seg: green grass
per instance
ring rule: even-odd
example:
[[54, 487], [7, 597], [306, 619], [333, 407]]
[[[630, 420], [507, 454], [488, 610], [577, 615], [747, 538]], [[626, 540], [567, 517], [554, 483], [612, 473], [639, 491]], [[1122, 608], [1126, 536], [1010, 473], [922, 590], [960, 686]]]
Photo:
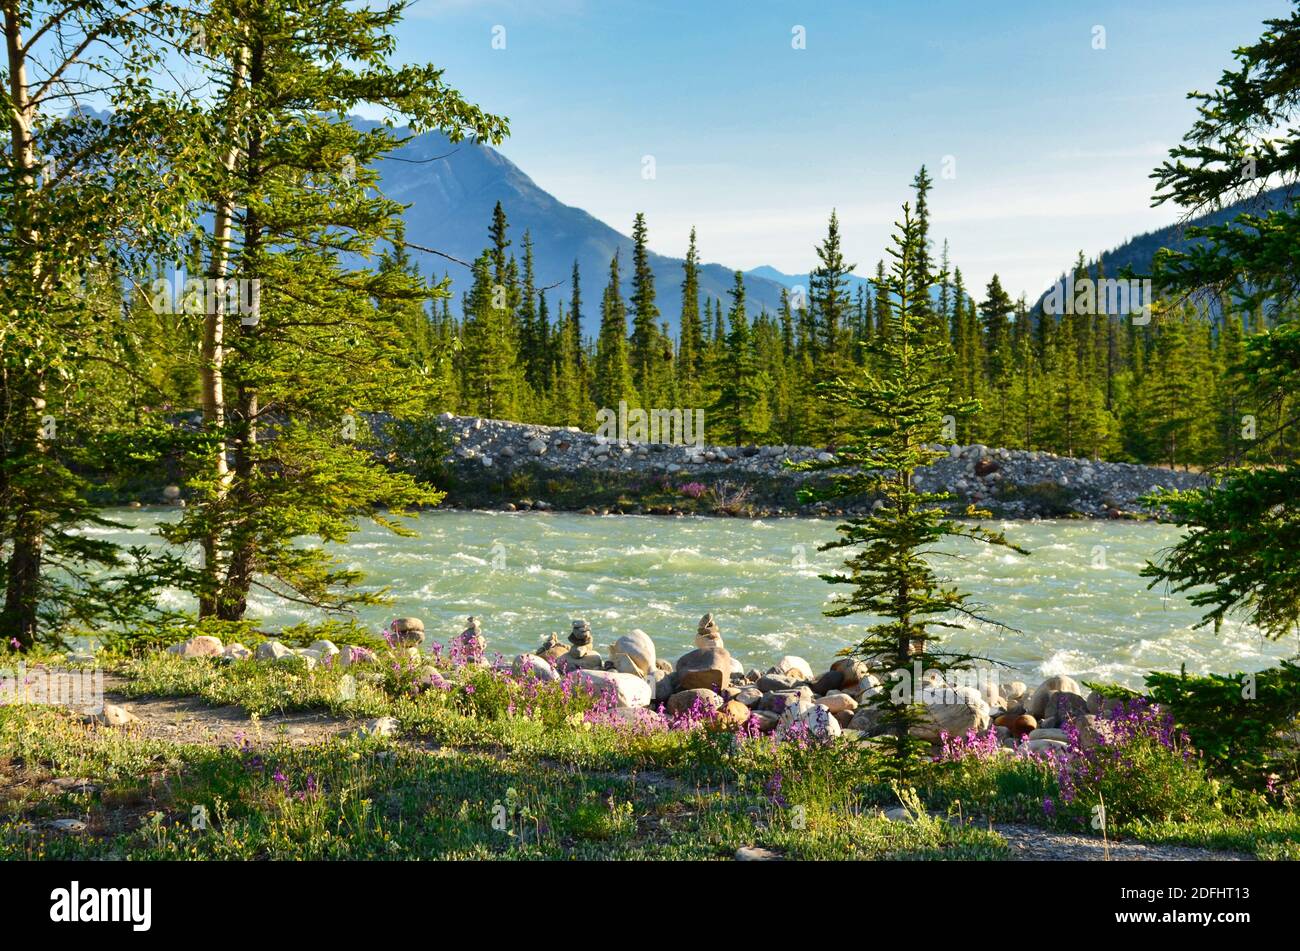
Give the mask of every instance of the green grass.
[[[307, 746], [272, 745], [253, 751], [151, 740], [130, 732], [88, 729], [70, 715], [35, 706], [0, 708], [0, 857], [128, 856], [142, 858], [728, 858], [742, 845], [761, 845], [795, 859], [1003, 858], [1007, 844], [988, 824], [1005, 821], [1076, 830], [1043, 814], [1042, 801], [1058, 793], [1052, 768], [1016, 758], [924, 765], [911, 782], [930, 813], [909, 824], [883, 821], [876, 810], [900, 804], [878, 748], [844, 738], [824, 746], [738, 740], [733, 734], [703, 730], [638, 733], [585, 723], [593, 698], [563, 693], [557, 684], [530, 690], [481, 668], [461, 668], [447, 689], [431, 686], [428, 662], [338, 669], [244, 662], [227, 664], [155, 653], [112, 662], [129, 696], [196, 697], [262, 717], [307, 709], [346, 719], [395, 716], [402, 727], [400, 740], [338, 739]], [[1119, 821], [1112, 834], [1141, 841], [1247, 852], [1268, 859], [1300, 858], [1300, 818], [1230, 788], [1206, 811], [1175, 821]], [[80, 836], [49, 831], [42, 822], [67, 815], [87, 818], [90, 828]], [[48, 782], [57, 777], [92, 780], [94, 792], [64, 791]], [[192, 828], [196, 808], [209, 818], [205, 829]]]
[[[258, 751], [168, 744], [109, 731], [87, 731], [69, 714], [43, 708], [0, 708], [0, 769], [8, 791], [0, 803], [0, 858], [267, 859], [499, 858], [536, 859], [726, 859], [743, 845], [762, 845], [795, 859], [954, 858], [995, 859], [1005, 855], [1005, 843], [995, 833], [936, 820], [897, 825], [862, 811], [842, 810], [848, 801], [800, 801], [800, 786], [787, 790], [788, 804], [776, 806], [755, 786], [696, 787], [634, 772], [616, 775], [472, 751], [432, 753], [375, 738], [334, 741], [307, 747], [272, 746]], [[71, 834], [44, 829], [46, 819], [79, 816], [89, 823], [85, 833]], [[87, 779], [99, 789], [62, 793], [47, 781], [56, 777]]]

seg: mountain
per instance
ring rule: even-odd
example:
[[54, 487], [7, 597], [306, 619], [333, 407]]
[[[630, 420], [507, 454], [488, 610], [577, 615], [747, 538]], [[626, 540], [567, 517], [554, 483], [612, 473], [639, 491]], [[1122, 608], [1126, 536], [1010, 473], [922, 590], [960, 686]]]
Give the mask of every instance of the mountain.
[[[577, 260], [581, 270], [584, 332], [594, 336], [599, 330], [599, 304], [615, 249], [620, 253], [625, 296], [630, 296], [632, 239], [580, 209], [561, 203], [493, 147], [465, 142], [452, 144], [441, 133], [431, 132], [417, 135], [377, 166], [385, 195], [406, 205], [406, 240], [472, 262], [489, 243], [488, 228], [495, 203], [500, 200], [509, 222], [510, 252], [521, 258], [524, 232], [530, 232], [534, 247], [536, 282], [539, 287], [558, 284], [546, 292], [554, 315], [557, 301], [569, 302], [572, 263]], [[650, 263], [655, 275], [658, 307], [675, 334], [679, 323], [682, 259], [650, 253]], [[783, 283], [752, 272], [744, 277], [750, 313], [777, 309]], [[717, 263], [700, 266], [701, 296], [721, 299], [724, 311], [728, 309], [735, 271]], [[439, 256], [412, 252], [426, 275], [451, 274], [456, 306], [470, 279], [468, 269]], [[362, 128], [374, 124], [353, 119]]]
[[[747, 277], [751, 276], [773, 281], [791, 289], [802, 288], [806, 295], [810, 287], [810, 274], [786, 274], [770, 266], [764, 265], [745, 272]], [[849, 274], [846, 287], [850, 298], [856, 300], [857, 288], [861, 285], [867, 293], [872, 293], [872, 285], [869, 280], [854, 274]]]
[[[1155, 252], [1163, 247], [1181, 251], [1202, 243], [1205, 239], [1189, 238], [1184, 233], [1188, 225], [1206, 226], [1224, 224], [1244, 212], [1263, 216], [1269, 211], [1279, 209], [1295, 196], [1295, 185], [1281, 185], [1254, 196], [1197, 217], [1185, 223], [1171, 225], [1138, 235], [1100, 255], [1107, 277], [1117, 278], [1124, 269], [1129, 268], [1137, 275], [1150, 275]], [[1043, 292], [1033, 308], [1034, 312], [1040, 312], [1049, 289]], [[1088, 264], [1088, 272], [1093, 278], [1097, 276], [1096, 260]], [[1063, 271], [1058, 281], [1064, 281], [1068, 271]]]

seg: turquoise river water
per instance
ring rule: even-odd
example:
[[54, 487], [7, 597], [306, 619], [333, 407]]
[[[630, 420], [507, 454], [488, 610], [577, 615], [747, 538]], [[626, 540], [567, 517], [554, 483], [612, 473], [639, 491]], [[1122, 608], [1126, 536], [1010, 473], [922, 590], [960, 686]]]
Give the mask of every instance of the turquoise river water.
[[[588, 618], [600, 648], [634, 627], [646, 631], [668, 659], [690, 649], [698, 618], [713, 611], [729, 649], [746, 666], [766, 669], [785, 653], [801, 655], [822, 671], [867, 619], [823, 616], [832, 590], [817, 574], [835, 568], [844, 552], [817, 552], [819, 543], [834, 537], [834, 521], [806, 519], [731, 519], [445, 511], [424, 513], [410, 523], [419, 537], [402, 538], [369, 524], [337, 551], [374, 585], [389, 587], [393, 604], [360, 612], [362, 620], [380, 630], [395, 615], [422, 617], [430, 640], [445, 641], [460, 630], [467, 614], [479, 616], [490, 649], [508, 653], [535, 648], [547, 632], [567, 633], [572, 618]], [[1138, 570], [1180, 537], [1174, 527], [1132, 522], [1039, 521], [1001, 523], [1009, 537], [1032, 552], [1027, 557], [999, 548], [961, 543], [938, 565], [985, 607], [985, 614], [1017, 629], [1017, 633], [982, 624], [948, 634], [947, 645], [1010, 663], [1029, 680], [1059, 673], [1138, 686], [1147, 670], [1229, 671], [1262, 669], [1298, 651], [1295, 639], [1272, 643], [1242, 623], [1194, 628], [1200, 612], [1183, 598], [1148, 589]], [[178, 516], [174, 509], [106, 512], [128, 528], [92, 530], [124, 544], [159, 544], [153, 526]], [[320, 616], [307, 607], [255, 593], [251, 614], [270, 628]], [[174, 607], [186, 605], [185, 595], [173, 591], [165, 596]]]

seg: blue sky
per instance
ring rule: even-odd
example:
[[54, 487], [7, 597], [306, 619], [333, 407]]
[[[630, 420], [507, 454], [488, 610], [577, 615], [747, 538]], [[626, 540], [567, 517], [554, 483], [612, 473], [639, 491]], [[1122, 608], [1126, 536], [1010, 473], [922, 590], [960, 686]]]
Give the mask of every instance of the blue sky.
[[[1090, 255], [1178, 217], [1171, 205], [1152, 210], [1150, 172], [1193, 121], [1188, 90], [1211, 88], [1235, 48], [1259, 37], [1262, 20], [1289, 11], [1287, 0], [1088, 2], [767, 2], [615, 0], [418, 0], [398, 33], [398, 59], [445, 66], [449, 82], [483, 107], [510, 117], [512, 133], [501, 149], [543, 188], [627, 233], [637, 210], [647, 212], [652, 248], [679, 257], [695, 224], [704, 259], [746, 269], [767, 263], [787, 272], [807, 271], [832, 207], [839, 209], [848, 258], [866, 273], [881, 255], [912, 176], [923, 162], [934, 176], [933, 235], [947, 239], [969, 286], [981, 289], [995, 271], [1010, 291], [1036, 297], [1082, 249]], [[805, 27], [806, 49], [792, 49], [793, 27]], [[505, 49], [493, 49], [494, 27], [504, 27]], [[654, 156], [655, 178], [641, 174], [646, 155]], [[1094, 49], [1095, 27], [1104, 27], [1104, 49]]]

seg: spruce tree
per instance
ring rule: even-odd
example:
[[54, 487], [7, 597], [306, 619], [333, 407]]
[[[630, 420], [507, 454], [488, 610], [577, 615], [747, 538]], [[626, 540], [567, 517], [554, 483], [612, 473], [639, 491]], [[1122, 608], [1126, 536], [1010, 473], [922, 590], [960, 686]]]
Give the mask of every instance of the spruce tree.
[[731, 294], [732, 305], [728, 315], [730, 328], [726, 338], [719, 376], [719, 395], [712, 408], [707, 426], [715, 438], [727, 438], [734, 446], [762, 438], [772, 424], [767, 392], [769, 381], [758, 365], [746, 305], [743, 272], [736, 270]]
[[662, 347], [659, 326], [659, 310], [655, 302], [656, 296], [653, 272], [648, 261], [647, 231], [644, 213], [638, 213], [635, 218], [633, 232], [633, 263], [631, 304], [633, 320], [629, 358], [634, 386], [640, 396], [640, 405], [647, 407], [658, 407], [665, 383], [662, 373]]
[[212, 224], [204, 235], [210, 274], [260, 288], [260, 298], [242, 314], [221, 310], [205, 328], [205, 358], [221, 352], [220, 362], [205, 362], [205, 415], [219, 448], [195, 464], [189, 483], [194, 498], [179, 522], [161, 530], [171, 542], [200, 544], [205, 558], [193, 585], [202, 614], [229, 621], [242, 619], [254, 588], [331, 610], [374, 601], [383, 594], [356, 588], [360, 573], [340, 563], [323, 547], [304, 547], [297, 538], [343, 541], [365, 516], [394, 529], [408, 506], [434, 503], [442, 496], [431, 487], [380, 465], [368, 440], [366, 413], [411, 414], [425, 409], [427, 394], [394, 363], [397, 335], [374, 306], [400, 274], [377, 275], [356, 261], [395, 236], [402, 207], [376, 191], [373, 163], [401, 144], [388, 126], [363, 131], [340, 117], [367, 106], [402, 116], [412, 128], [441, 128], [456, 140], [468, 135], [498, 141], [506, 124], [464, 101], [434, 66], [391, 66], [392, 32], [403, 16], [403, 6], [357, 10], [343, 0], [266, 0], [254, 6], [220, 6], [205, 19], [208, 63], [220, 85], [206, 115], [210, 154], [198, 161]]
[[699, 286], [699, 263], [695, 229], [692, 227], [686, 256], [683, 265], [682, 295], [678, 358], [678, 389], [684, 409], [702, 408], [702, 376], [705, 343], [700, 313]]
[[630, 407], [638, 406], [637, 393], [632, 376], [628, 351], [626, 308], [620, 289], [619, 255], [617, 249], [610, 263], [610, 277], [601, 302], [601, 321], [594, 368], [593, 395], [597, 408], [617, 411], [621, 401], [626, 401]]
[[881, 501], [872, 515], [848, 517], [837, 529], [840, 537], [823, 545], [821, 550], [856, 549], [844, 562], [845, 571], [822, 576], [827, 582], [852, 589], [825, 612], [836, 618], [860, 613], [885, 620], [869, 624], [852, 652], [884, 666], [894, 682], [868, 701], [880, 709], [888, 746], [900, 776], [906, 776], [915, 763], [919, 745], [909, 733], [925, 716], [917, 700], [922, 684], [909, 684], [914, 660], [921, 660], [929, 670], [942, 672], [974, 661], [971, 655], [935, 650], [942, 628], [958, 628], [962, 617], [985, 621], [967, 595], [943, 581], [926, 558], [937, 544], [950, 536], [1009, 546], [1004, 535], [949, 516], [942, 506], [951, 496], [919, 491], [913, 482], [916, 471], [944, 454], [929, 447], [940, 439], [945, 411], [967, 416], [977, 408], [969, 403], [949, 407], [951, 353], [946, 334], [936, 334], [930, 298], [933, 276], [927, 269], [920, 228], [907, 203], [889, 249], [893, 264], [883, 284], [892, 303], [884, 315], [889, 330], [872, 341], [872, 360], [851, 378], [824, 381], [817, 386], [821, 399], [832, 407], [850, 406], [865, 422], [839, 445], [834, 463], [798, 465], [806, 470], [848, 465], [849, 473], [833, 475], [828, 488], [805, 490], [804, 499], [875, 496]]

